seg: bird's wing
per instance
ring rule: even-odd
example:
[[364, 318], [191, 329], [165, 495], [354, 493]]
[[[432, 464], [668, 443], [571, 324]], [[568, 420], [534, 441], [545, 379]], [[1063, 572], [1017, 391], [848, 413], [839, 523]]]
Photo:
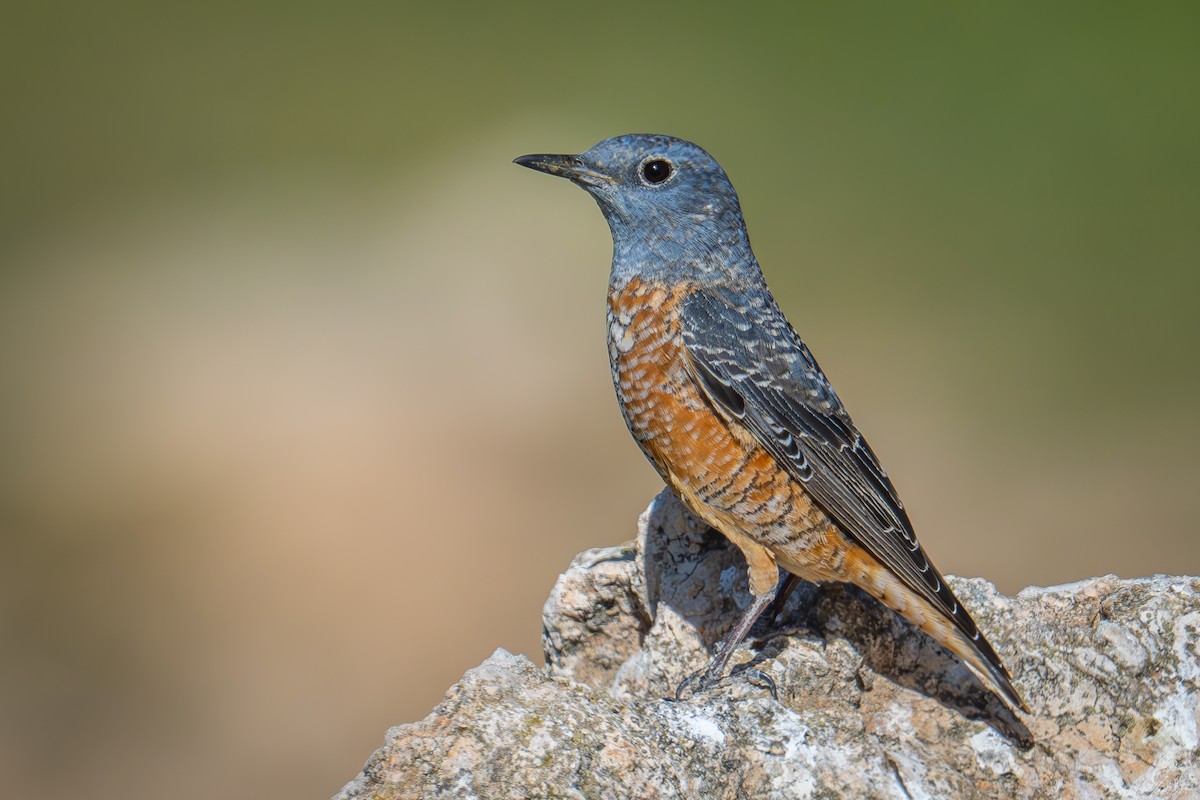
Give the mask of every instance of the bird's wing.
[[874, 453], [854, 425], [816, 361], [774, 303], [760, 295], [738, 295], [727, 289], [693, 291], [682, 303], [683, 339], [692, 369], [714, 405], [749, 429], [770, 454], [798, 481], [841, 530], [897, 576], [904, 584], [944, 613], [998, 667], [1001, 662], [921, 548], [897, 493]]

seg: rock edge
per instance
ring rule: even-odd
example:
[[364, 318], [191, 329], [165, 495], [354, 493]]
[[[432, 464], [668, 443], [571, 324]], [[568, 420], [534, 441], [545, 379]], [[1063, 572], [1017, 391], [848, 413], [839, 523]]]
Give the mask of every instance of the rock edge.
[[666, 699], [686, 674], [703, 666], [708, 652], [749, 601], [741, 556], [663, 491], [642, 515], [634, 542], [581, 553], [558, 580], [543, 611], [545, 668], [501, 650], [464, 676], [425, 720], [396, 727], [337, 798], [993, 798], [1200, 798], [1200, 578], [1158, 576], [1130, 581], [1108, 576], [1005, 596], [983, 579], [948, 578], [1004, 658], [1033, 713], [1017, 718], [955, 659], [902, 619], [852, 587], [810, 585], [796, 592], [774, 625], [760, 623], [735, 659], [768, 674], [778, 687], [778, 698], [737, 675], [707, 695], [684, 702]]

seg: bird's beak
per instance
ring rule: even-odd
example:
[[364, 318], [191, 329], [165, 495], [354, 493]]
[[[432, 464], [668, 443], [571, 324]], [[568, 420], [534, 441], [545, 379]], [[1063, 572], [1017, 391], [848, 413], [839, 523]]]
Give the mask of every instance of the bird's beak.
[[532, 169], [568, 179], [581, 184], [594, 186], [603, 183], [611, 183], [612, 179], [588, 167], [581, 155], [532, 154], [515, 158], [513, 163]]

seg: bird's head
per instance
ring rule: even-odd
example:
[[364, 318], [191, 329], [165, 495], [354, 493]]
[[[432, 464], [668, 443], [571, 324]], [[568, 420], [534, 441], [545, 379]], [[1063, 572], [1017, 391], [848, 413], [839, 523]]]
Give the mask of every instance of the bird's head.
[[691, 142], [663, 135], [629, 134], [603, 140], [580, 155], [525, 155], [514, 160], [516, 164], [572, 180], [595, 198], [611, 227], [615, 248], [614, 266], [624, 258], [636, 257], [644, 263], [647, 257], [694, 264], [719, 260], [725, 264], [747, 257], [752, 260], [736, 192], [721, 166], [706, 151]]

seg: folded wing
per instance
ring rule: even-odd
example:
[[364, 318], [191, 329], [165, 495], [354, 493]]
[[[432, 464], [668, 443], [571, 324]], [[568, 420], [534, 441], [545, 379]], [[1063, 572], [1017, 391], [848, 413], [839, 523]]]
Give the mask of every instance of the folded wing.
[[738, 296], [728, 289], [696, 290], [682, 304], [683, 338], [690, 365], [709, 398], [722, 413], [748, 428], [762, 445], [806, 490], [843, 532], [954, 623], [1007, 684], [1008, 675], [998, 657], [924, 553], [896, 491], [869, 445], [856, 428], [812, 355], [772, 301]]

